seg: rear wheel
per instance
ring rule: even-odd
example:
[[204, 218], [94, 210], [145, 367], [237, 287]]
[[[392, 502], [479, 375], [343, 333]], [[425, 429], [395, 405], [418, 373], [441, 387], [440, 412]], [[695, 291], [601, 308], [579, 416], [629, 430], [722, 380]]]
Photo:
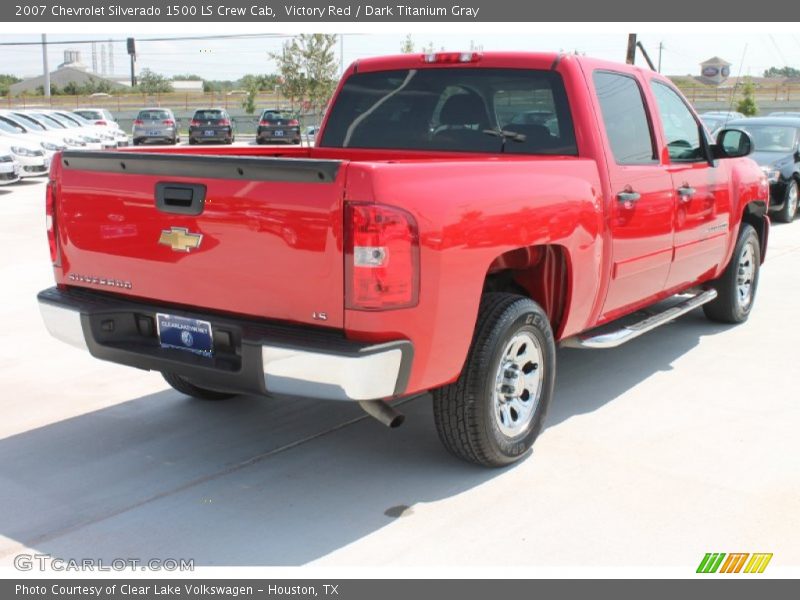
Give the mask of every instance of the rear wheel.
[[497, 467], [509, 464], [519, 459], [530, 449], [539, 433], [552, 395], [555, 378], [555, 342], [549, 322], [542, 308], [530, 299], [515, 294], [490, 293], [483, 296], [473, 340], [466, 363], [458, 381], [433, 391], [433, 409], [438, 434], [445, 447], [457, 457], [484, 466]]
[[736, 245], [731, 259], [722, 275], [711, 284], [718, 292], [718, 298], [702, 306], [706, 315], [711, 320], [728, 323], [740, 323], [746, 321], [753, 306], [758, 284], [760, 269], [760, 248], [758, 235], [753, 227], [746, 223], [742, 223]]
[[798, 185], [795, 180], [791, 180], [787, 185], [784, 200], [783, 208], [776, 213], [776, 220], [786, 223], [788, 223], [793, 220], [798, 208]]
[[229, 399], [234, 397], [238, 394], [219, 392], [200, 387], [190, 382], [186, 378], [171, 372], [162, 372], [162, 375], [166, 382], [177, 391], [181, 393], [198, 399], [215, 401]]
[[189, 137], [189, 143], [190, 145], [194, 145], [197, 144], [197, 140], [194, 138]]

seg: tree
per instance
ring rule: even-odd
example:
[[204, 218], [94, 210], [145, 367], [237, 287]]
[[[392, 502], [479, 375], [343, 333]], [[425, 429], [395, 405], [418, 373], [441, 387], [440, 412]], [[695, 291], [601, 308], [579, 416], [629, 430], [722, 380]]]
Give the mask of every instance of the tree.
[[770, 78], [793, 77], [800, 77], [800, 69], [795, 68], [786, 66], [778, 68], [779, 67], [771, 67], [764, 71], [764, 77]]
[[298, 102], [307, 101], [313, 111], [318, 111], [327, 101], [334, 91], [337, 81], [337, 64], [334, 51], [338, 36], [330, 34], [301, 34], [284, 44], [282, 54], [270, 53], [271, 58], [277, 62], [280, 76], [283, 80], [282, 92], [293, 106]]
[[256, 99], [258, 91], [258, 87], [252, 82], [247, 89], [247, 93], [242, 102], [242, 106], [246, 113], [251, 115], [255, 113], [256, 109]]
[[414, 53], [414, 43], [411, 34], [407, 34], [402, 43], [400, 49], [401, 53], [407, 54]]
[[190, 81], [203, 80], [203, 78], [199, 76], [194, 74], [187, 73], [185, 74], [180, 74], [172, 76], [172, 81]]
[[136, 89], [140, 92], [147, 93], [161, 93], [174, 91], [173, 90], [172, 86], [165, 76], [156, 73], [148, 69], [143, 69], [138, 77]]
[[0, 96], [4, 96], [9, 94], [10, 86], [15, 83], [16, 83], [22, 80], [14, 75], [8, 74], [0, 74]]
[[742, 96], [737, 105], [737, 111], [740, 112], [746, 116], [753, 116], [757, 114], [758, 108], [755, 99], [755, 85], [749, 80], [747, 80], [742, 87]]

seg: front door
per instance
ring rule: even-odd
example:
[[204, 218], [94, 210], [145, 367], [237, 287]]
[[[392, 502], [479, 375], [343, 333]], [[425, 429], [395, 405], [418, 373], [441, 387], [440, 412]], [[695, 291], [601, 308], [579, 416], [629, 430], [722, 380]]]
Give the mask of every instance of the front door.
[[671, 264], [673, 244], [674, 201], [671, 176], [659, 161], [657, 149], [640, 82], [634, 76], [599, 69], [592, 75], [605, 133], [606, 150], [611, 191], [610, 228], [612, 239], [613, 268], [601, 319], [606, 320], [615, 318], [663, 291]]

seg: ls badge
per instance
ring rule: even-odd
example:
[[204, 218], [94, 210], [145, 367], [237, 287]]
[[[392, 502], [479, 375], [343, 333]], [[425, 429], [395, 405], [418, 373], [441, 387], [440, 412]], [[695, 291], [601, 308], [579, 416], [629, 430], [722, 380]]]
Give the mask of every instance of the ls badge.
[[180, 252], [188, 252], [193, 249], [199, 248], [202, 241], [203, 235], [198, 233], [190, 233], [187, 228], [176, 227], [172, 227], [168, 230], [162, 230], [158, 243], [169, 246], [175, 251]]

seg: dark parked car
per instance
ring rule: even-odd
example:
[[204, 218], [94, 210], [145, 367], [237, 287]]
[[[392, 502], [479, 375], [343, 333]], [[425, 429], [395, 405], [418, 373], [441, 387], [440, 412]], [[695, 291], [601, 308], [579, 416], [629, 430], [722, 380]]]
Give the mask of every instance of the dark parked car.
[[301, 140], [299, 121], [291, 111], [276, 109], [265, 109], [261, 115], [256, 134], [256, 141], [258, 144], [273, 143], [282, 143], [299, 144]]
[[180, 140], [178, 130], [177, 121], [171, 110], [160, 108], [141, 109], [133, 123], [132, 132], [133, 144], [137, 145], [144, 142], [153, 141], [161, 141], [173, 144], [177, 144]]
[[756, 118], [733, 120], [726, 123], [726, 128], [734, 128], [746, 131], [752, 139], [754, 150], [750, 157], [758, 163], [769, 180], [770, 188], [770, 211], [778, 221], [791, 222], [796, 214], [798, 205], [798, 183], [800, 179], [800, 119], [788, 117], [761, 117]]
[[189, 133], [189, 143], [194, 144], [206, 142], [213, 142], [231, 144], [235, 139], [235, 124], [225, 109], [197, 109], [190, 122]]

